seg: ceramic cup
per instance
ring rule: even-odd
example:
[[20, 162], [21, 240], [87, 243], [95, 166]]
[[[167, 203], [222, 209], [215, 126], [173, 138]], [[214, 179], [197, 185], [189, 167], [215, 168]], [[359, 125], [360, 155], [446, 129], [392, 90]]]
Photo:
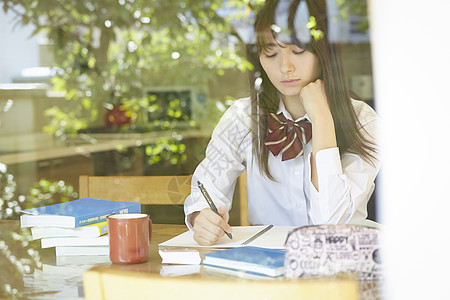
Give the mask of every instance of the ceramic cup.
[[117, 214], [108, 216], [109, 235], [110, 259], [113, 263], [140, 263], [148, 260], [149, 246], [151, 241], [152, 229], [152, 222], [148, 215], [144, 214]]

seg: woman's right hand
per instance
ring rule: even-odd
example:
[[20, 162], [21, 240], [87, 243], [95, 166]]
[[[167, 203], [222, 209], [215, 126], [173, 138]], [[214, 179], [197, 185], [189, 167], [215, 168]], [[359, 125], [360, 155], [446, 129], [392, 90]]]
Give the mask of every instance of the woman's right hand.
[[193, 237], [195, 241], [202, 245], [208, 246], [213, 244], [221, 237], [225, 234], [225, 232], [231, 233], [231, 226], [228, 224], [229, 216], [227, 209], [224, 205], [218, 208], [219, 215], [214, 212], [209, 208], [206, 208], [199, 212], [194, 212], [191, 217], [191, 223], [193, 226], [194, 235]]

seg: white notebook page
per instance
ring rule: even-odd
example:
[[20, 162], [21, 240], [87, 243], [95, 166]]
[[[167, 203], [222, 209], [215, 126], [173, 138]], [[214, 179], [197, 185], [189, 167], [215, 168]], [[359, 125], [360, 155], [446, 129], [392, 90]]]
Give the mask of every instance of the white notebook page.
[[[231, 240], [225, 235], [218, 240], [213, 246], [203, 246], [197, 243], [193, 238], [193, 232], [187, 231], [169, 240], [158, 245], [162, 247], [180, 247], [223, 248], [230, 248], [242, 246], [242, 243], [247, 240], [268, 226], [232, 226], [232, 233], [233, 239]], [[273, 226], [272, 228], [248, 244], [246, 246], [252, 246], [276, 249], [285, 249], [285, 242], [289, 231], [298, 227], [296, 226]]]

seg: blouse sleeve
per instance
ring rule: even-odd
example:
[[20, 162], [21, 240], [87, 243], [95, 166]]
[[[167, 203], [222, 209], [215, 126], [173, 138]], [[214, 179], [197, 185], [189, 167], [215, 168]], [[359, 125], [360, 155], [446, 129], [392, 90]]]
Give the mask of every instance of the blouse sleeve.
[[245, 169], [244, 163], [245, 157], [243, 148], [247, 146], [249, 125], [248, 115], [244, 113], [250, 102], [241, 100], [237, 100], [224, 114], [214, 130], [210, 141], [207, 147], [205, 159], [197, 166], [192, 178], [191, 189], [191, 193], [186, 199], [184, 204], [185, 218], [185, 222], [189, 229], [193, 229], [189, 219], [190, 214], [208, 207], [207, 203], [197, 186], [197, 182], [200, 181], [208, 192], [217, 207], [226, 206], [229, 211], [232, 205], [232, 200], [237, 178]]
[[[370, 153], [376, 158], [368, 162], [356, 154], [350, 153], [345, 153], [340, 157], [338, 148], [320, 150], [317, 154], [316, 163], [319, 191], [316, 190], [309, 177], [309, 215], [313, 224], [333, 224], [354, 222], [362, 220], [367, 217], [367, 204], [373, 191], [375, 186], [374, 182], [381, 165], [381, 160], [378, 154], [374, 152]], [[367, 104], [359, 114], [359, 118], [361, 125], [360, 131], [365, 138], [376, 146], [376, 114]]]

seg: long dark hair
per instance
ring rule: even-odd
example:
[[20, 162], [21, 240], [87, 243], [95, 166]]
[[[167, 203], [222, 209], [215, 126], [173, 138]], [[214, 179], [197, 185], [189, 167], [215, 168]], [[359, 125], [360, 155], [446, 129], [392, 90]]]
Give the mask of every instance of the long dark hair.
[[[373, 162], [375, 149], [375, 145], [366, 139], [360, 132], [360, 124], [353, 107], [349, 90], [346, 83], [342, 63], [339, 44], [329, 42], [328, 33], [328, 20], [326, 0], [305, 0], [311, 21], [315, 36], [300, 37], [297, 29], [294, 24], [298, 8], [302, 0], [294, 0], [289, 3], [287, 23], [287, 32], [290, 39], [289, 43], [295, 44], [314, 53], [319, 60], [322, 71], [321, 79], [323, 80], [329, 105], [334, 121], [337, 143], [341, 154], [348, 152], [358, 154], [366, 161]], [[281, 36], [274, 26], [277, 17], [276, 12], [279, 2], [278, 0], [266, 0], [265, 4], [257, 14], [255, 22], [256, 46], [247, 53], [252, 57], [251, 61], [255, 67], [254, 71], [250, 76], [252, 107], [252, 128], [251, 126], [253, 152], [261, 171], [274, 181], [268, 166], [269, 152], [263, 141], [267, 133], [267, 115], [277, 111], [280, 99], [279, 92], [270, 81], [259, 61], [259, 55], [268, 39], [278, 40]]]

